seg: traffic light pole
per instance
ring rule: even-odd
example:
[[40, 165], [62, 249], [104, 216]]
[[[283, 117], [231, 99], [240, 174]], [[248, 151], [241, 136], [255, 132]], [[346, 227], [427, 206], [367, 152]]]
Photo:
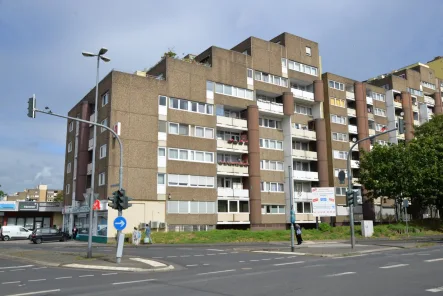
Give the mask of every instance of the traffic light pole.
[[[34, 108], [34, 111], [41, 113], [58, 117], [80, 122], [94, 125], [99, 127], [104, 128], [111, 132], [117, 140], [119, 144], [120, 148], [120, 157], [119, 180], [119, 188], [121, 191], [123, 184], [123, 146], [120, 138], [115, 131], [107, 126], [98, 123], [85, 120], [73, 117], [67, 116], [62, 115], [54, 113], [51, 111], [44, 111]], [[117, 233], [118, 244], [119, 244], [117, 249], [123, 249], [124, 240], [120, 238], [121, 232], [120, 229]], [[118, 265], [121, 261], [122, 250], [121, 252], [117, 252], [117, 256], [116, 261]], [[88, 245], [88, 254], [92, 254], [92, 245], [90, 248]], [[90, 225], [89, 230], [89, 234], [92, 235], [92, 225]], [[120, 209], [118, 212], [118, 217], [122, 216], [122, 212]], [[92, 204], [89, 206], [92, 207]], [[34, 99], [35, 101], [35, 96]]]
[[[353, 148], [360, 143], [364, 141], [373, 139], [387, 133], [398, 130], [396, 129], [398, 128], [395, 128], [388, 130], [372, 136], [366, 137], [355, 142], [350, 148], [348, 152], [347, 159], [347, 163], [348, 185], [348, 192], [352, 192], [352, 174], [350, 160]], [[354, 208], [355, 204], [353, 205], [349, 205], [349, 218], [350, 222], [351, 242], [351, 248], [353, 249], [355, 246], [355, 242], [354, 221]], [[348, 200], [348, 195], [346, 197]]]

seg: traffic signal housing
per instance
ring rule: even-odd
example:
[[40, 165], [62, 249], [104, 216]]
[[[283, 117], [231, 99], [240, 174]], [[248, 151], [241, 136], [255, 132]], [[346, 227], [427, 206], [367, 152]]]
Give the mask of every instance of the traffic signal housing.
[[398, 130], [399, 134], [404, 134], [405, 130], [405, 128], [404, 119], [400, 118], [398, 120]]
[[35, 114], [36, 100], [34, 95], [32, 98], [29, 98], [28, 103], [28, 112], [27, 116], [31, 118], [35, 118]]
[[351, 190], [346, 192], [346, 205], [347, 207], [352, 206], [354, 206], [353, 207], [357, 205], [357, 198], [358, 194], [357, 191]]
[[113, 209], [118, 209], [118, 191], [114, 191], [116, 192], [113, 192], [113, 196], [111, 197], [106, 198], [108, 199], [108, 206], [112, 208]]
[[108, 201], [110, 201], [111, 202], [107, 204], [112, 208], [121, 211], [127, 209], [133, 205], [128, 202], [132, 200], [133, 199], [127, 196], [126, 197], [126, 193], [124, 189], [121, 189], [114, 192], [112, 197], [108, 197]]

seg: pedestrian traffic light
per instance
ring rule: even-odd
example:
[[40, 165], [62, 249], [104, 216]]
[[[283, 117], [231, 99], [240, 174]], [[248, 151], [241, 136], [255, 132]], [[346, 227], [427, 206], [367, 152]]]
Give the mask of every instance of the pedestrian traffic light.
[[357, 199], [358, 193], [356, 191], [352, 190], [346, 192], [346, 205], [347, 207], [352, 206], [356, 206], [357, 204]]
[[36, 100], [34, 95], [32, 98], [29, 98], [28, 103], [28, 117], [33, 118], [35, 118], [35, 114]]
[[398, 130], [399, 134], [404, 134], [405, 130], [404, 120], [401, 118], [399, 118], [398, 121]]

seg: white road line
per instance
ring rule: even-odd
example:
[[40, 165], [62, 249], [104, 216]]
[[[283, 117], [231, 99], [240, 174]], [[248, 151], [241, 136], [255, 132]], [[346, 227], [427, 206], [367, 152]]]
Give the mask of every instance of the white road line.
[[260, 260], [264, 261], [268, 261], [272, 259], [270, 258], [267, 258], [263, 259]]
[[79, 276], [79, 278], [88, 277], [92, 277], [95, 275], [83, 275]]
[[298, 256], [288, 256], [290, 257], [286, 257], [289, 258], [294, 258]]
[[239, 263], [244, 263], [246, 261], [239, 261]]
[[48, 267], [36, 267], [38, 268], [33, 268], [34, 270], [45, 269]]
[[33, 280], [28, 280], [29, 282], [33, 282], [46, 281], [46, 279], [37, 279]]
[[199, 254], [198, 255], [194, 255], [194, 257], [200, 257], [205, 255]]
[[260, 260], [254, 260], [256, 259], [252, 260], [248, 260], [251, 262], [258, 262]]
[[238, 254], [240, 252], [229, 252], [232, 254]]
[[154, 267], [166, 267], [167, 265], [163, 263], [151, 260], [140, 258], [130, 258], [130, 260], [137, 261], [142, 263], [147, 264]]
[[443, 261], [443, 258], [435, 258], [437, 259], [433, 259], [425, 260], [425, 262], [430, 262]]
[[368, 256], [365, 254], [361, 254], [357, 255], [345, 256], [336, 257], [332, 257], [332, 259], [339, 259], [352, 258], [357, 257]]
[[185, 266], [189, 267], [194, 267], [199, 265], [197, 264], [192, 264], [188, 265]]
[[20, 283], [20, 281], [14, 281], [10, 282], [4, 282], [1, 284], [13, 284]]
[[162, 257], [151, 257], [154, 259], [160, 259], [164, 257]]
[[277, 251], [253, 251], [251, 252], [258, 253], [263, 253], [278, 254], [295, 255], [306, 255], [306, 253], [291, 252]]
[[[190, 255], [183, 255], [179, 257], [185, 258], [186, 257], [190, 257]], [[161, 257], [152, 257], [155, 258], [163, 258]]]
[[325, 266], [325, 264], [315, 264], [317, 265], [313, 265], [303, 266], [303, 268], [305, 268], [318, 267]]
[[22, 266], [14, 266], [4, 267], [0, 267], [0, 270], [6, 269], [10, 269], [23, 268], [33, 267], [35, 265], [26, 265]]
[[148, 279], [144, 280], [132, 281], [124, 282], [120, 282], [114, 283], [111, 285], [117, 285], [128, 284], [137, 283], [144, 282], [155, 281], [155, 279]]
[[225, 250], [217, 249], [208, 249], [206, 250], [211, 251], [222, 252]]
[[208, 256], [213, 256], [218, 254], [214, 254], [212, 253], [210, 254], [205, 254]]
[[196, 274], [199, 275], [205, 275], [214, 274], [221, 273], [232, 272], [236, 270], [234, 269], [229, 270], [215, 271], [211, 272], [203, 273]]
[[26, 270], [24, 269], [17, 269], [13, 270], [10, 270], [10, 272], [21, 271]]
[[229, 253], [219, 253], [219, 255], [224, 255]]
[[295, 262], [290, 262], [275, 264], [272, 265], [274, 266], [281, 266], [285, 265], [300, 264], [306, 262], [304, 261], [299, 261]]
[[276, 260], [284, 259], [284, 257], [276, 257], [278, 258], [273, 258]]
[[428, 289], [425, 291], [436, 293], [436, 292], [440, 292], [443, 291], [443, 286], [441, 287], [436, 288]]
[[104, 273], [106, 274], [102, 274], [102, 276], [115, 275], [119, 273]]
[[66, 277], [61, 277], [55, 278], [56, 280], [63, 279], [70, 279], [73, 277], [71, 276], [64, 276]]
[[211, 264], [203, 264], [203, 266], [209, 266]]
[[38, 291], [25, 293], [17, 294], [11, 294], [6, 296], [23, 296], [34, 295], [45, 294], [49, 293], [60, 292], [60, 289], [53, 289], [55, 290]]
[[167, 258], [176, 258], [178, 256], [167, 256]]
[[425, 253], [419, 253], [416, 255], [423, 256], [428, 256], [431, 254]]
[[410, 264], [397, 264], [395, 265], [391, 265], [380, 267], [379, 268], [383, 269], [387, 269], [401, 267], [407, 266]]
[[353, 274], [357, 273], [355, 272], [342, 272], [344, 273], [339, 273], [335, 274], [327, 275], [327, 277], [334, 277]]

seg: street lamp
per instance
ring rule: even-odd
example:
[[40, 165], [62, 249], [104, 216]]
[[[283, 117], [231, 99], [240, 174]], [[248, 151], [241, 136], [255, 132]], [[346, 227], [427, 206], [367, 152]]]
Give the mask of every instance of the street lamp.
[[[96, 132], [97, 128], [94, 124], [93, 131], [93, 136], [94, 134], [93, 140], [92, 165], [91, 186], [91, 190], [89, 200], [89, 208], [90, 206], [89, 215], [89, 221], [88, 242], [88, 246], [87, 257], [92, 259], [92, 235], [93, 213], [93, 207], [92, 207], [94, 195], [95, 169], [96, 140]], [[98, 114], [98, 96], [99, 74], [99, 68], [100, 60], [105, 62], [109, 62], [111, 60], [107, 57], [103, 56], [108, 50], [105, 48], [101, 48], [97, 54], [92, 53], [88, 52], [82, 52], [82, 55], [86, 57], [97, 57], [96, 76], [95, 98], [94, 117], [93, 122], [97, 124]]]

